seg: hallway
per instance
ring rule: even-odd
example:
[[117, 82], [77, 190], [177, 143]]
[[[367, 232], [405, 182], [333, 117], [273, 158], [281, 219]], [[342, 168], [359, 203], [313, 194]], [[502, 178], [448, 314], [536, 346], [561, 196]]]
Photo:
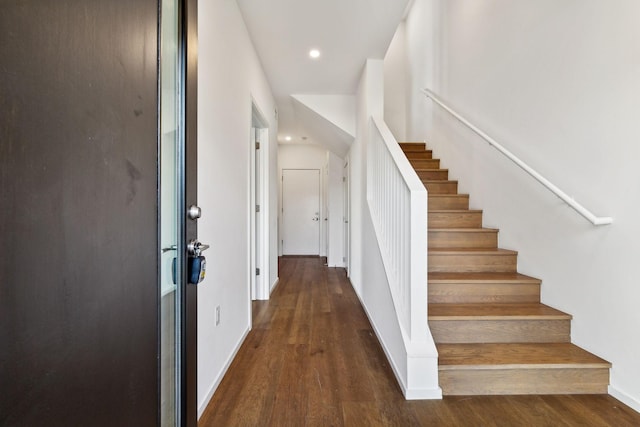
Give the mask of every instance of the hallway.
[[578, 425], [601, 426], [640, 426], [640, 415], [610, 396], [522, 396], [448, 397], [442, 400], [422, 401], [405, 401], [375, 335], [343, 269], [328, 268], [323, 265], [322, 258], [289, 257], [280, 259], [280, 282], [269, 301], [253, 302], [253, 327], [199, 422], [200, 426], [490, 426], [573, 426]]

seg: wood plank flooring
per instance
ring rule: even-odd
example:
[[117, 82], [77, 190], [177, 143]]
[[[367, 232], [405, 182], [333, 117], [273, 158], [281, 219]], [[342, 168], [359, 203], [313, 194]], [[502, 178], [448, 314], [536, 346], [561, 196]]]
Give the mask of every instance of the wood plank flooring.
[[199, 427], [222, 426], [525, 426], [640, 426], [640, 414], [608, 395], [486, 396], [447, 396], [443, 400], [427, 401], [405, 401], [375, 335], [343, 270], [324, 267], [322, 258], [282, 258], [280, 262], [280, 282], [270, 301], [253, 303], [253, 328], [199, 422]]

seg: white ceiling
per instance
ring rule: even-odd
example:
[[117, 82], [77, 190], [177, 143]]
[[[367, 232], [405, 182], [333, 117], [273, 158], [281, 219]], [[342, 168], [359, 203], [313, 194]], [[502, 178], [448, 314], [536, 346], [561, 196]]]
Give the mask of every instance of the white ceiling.
[[[301, 120], [297, 116], [297, 106], [291, 95], [322, 94], [354, 94], [366, 59], [383, 57], [410, 0], [237, 0], [240, 9], [269, 81], [276, 101], [279, 114], [279, 125], [278, 140], [284, 143], [284, 135], [293, 136], [293, 142], [301, 142], [303, 136], [307, 136], [307, 142], [324, 144], [324, 141], [314, 141], [311, 135], [314, 131], [308, 127], [309, 116]], [[314, 60], [307, 55], [312, 48], [320, 49], [321, 57]]]

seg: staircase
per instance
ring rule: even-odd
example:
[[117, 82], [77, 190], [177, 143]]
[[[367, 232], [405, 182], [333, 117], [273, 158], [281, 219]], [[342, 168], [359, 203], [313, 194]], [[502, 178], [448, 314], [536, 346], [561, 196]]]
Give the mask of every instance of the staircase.
[[444, 395], [547, 394], [584, 394], [607, 393], [610, 364], [572, 344], [570, 340], [570, 315], [540, 303], [540, 280], [517, 273], [517, 252], [498, 248], [498, 229], [482, 228], [482, 211], [469, 209], [469, 195], [458, 193], [457, 182], [448, 180], [448, 170], [440, 168], [440, 160], [432, 158], [432, 152], [422, 143], [400, 143], [401, 147], [428, 191], [428, 263], [429, 325], [439, 352], [439, 382]]

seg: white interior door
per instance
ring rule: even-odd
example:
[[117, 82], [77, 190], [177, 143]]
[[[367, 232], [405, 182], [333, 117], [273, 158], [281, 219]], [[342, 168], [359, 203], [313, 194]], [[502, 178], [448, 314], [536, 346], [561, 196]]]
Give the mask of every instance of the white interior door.
[[[268, 128], [251, 127], [251, 142], [252, 156], [251, 160], [252, 176], [252, 184], [251, 191], [252, 203], [250, 207], [252, 211], [251, 228], [251, 253], [250, 257], [251, 295], [252, 300], [264, 300], [269, 298], [269, 291], [267, 280], [269, 274], [268, 245], [268, 193], [266, 186], [268, 147]], [[254, 111], [253, 123], [257, 126], [262, 125], [263, 121], [255, 117], [258, 113]]]
[[282, 237], [283, 255], [320, 255], [320, 169], [283, 169], [282, 186], [282, 224], [283, 228]]
[[343, 241], [344, 245], [343, 252], [343, 263], [348, 275], [349, 273], [350, 241], [350, 226], [349, 222], [350, 218], [350, 197], [349, 174], [349, 164], [347, 160], [344, 166], [343, 171], [343, 226]]

